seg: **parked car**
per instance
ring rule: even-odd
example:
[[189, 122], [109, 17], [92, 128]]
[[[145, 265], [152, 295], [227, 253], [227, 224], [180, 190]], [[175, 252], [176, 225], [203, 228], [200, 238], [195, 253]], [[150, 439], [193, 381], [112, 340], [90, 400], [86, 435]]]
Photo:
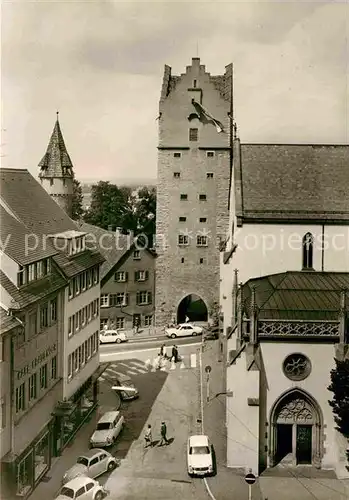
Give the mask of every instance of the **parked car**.
[[105, 447], [113, 445], [115, 441], [122, 429], [124, 424], [124, 418], [119, 411], [107, 411], [99, 420], [95, 431], [92, 435], [90, 439], [90, 448], [99, 447]]
[[115, 377], [114, 382], [115, 380], [114, 385], [116, 386], [129, 387], [135, 390], [130, 392], [122, 390], [123, 391], [118, 391], [119, 394], [121, 399], [125, 401], [135, 399], [139, 397], [139, 392], [137, 388], [135, 387], [134, 383], [129, 376], [120, 374], [119, 374]]
[[187, 444], [187, 464], [188, 472], [189, 476], [202, 476], [213, 473], [213, 462], [212, 449], [207, 435], [194, 435], [189, 437]]
[[171, 338], [181, 337], [186, 336], [194, 336], [199, 335], [203, 333], [203, 328], [199, 326], [194, 325], [190, 323], [183, 323], [185, 324], [180, 324], [175, 327], [172, 327], [165, 330], [166, 335]]
[[101, 329], [99, 339], [100, 337], [100, 343], [117, 343], [119, 344], [128, 340], [125, 332], [114, 330], [102, 330]]
[[70, 481], [63, 486], [62, 487], [58, 496], [55, 500], [102, 500], [109, 492], [96, 481], [90, 478], [84, 476], [80, 476]]
[[114, 457], [108, 452], [102, 449], [93, 449], [82, 455], [77, 458], [76, 464], [72, 466], [69, 470], [65, 472], [62, 482], [65, 484], [77, 477], [82, 476], [87, 476], [93, 479], [106, 472], [115, 469], [120, 463], [120, 461]]

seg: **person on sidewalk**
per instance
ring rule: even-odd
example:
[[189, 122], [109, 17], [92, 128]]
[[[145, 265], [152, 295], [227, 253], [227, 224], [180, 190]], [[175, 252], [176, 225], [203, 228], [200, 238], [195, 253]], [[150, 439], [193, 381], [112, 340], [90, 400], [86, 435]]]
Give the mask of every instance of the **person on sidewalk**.
[[144, 448], [146, 448], [150, 445], [151, 448], [153, 446], [152, 433], [151, 425], [149, 424], [144, 436], [145, 442]]
[[185, 322], [188, 323], [190, 321], [188, 316], [185, 317]]
[[174, 360], [175, 364], [177, 362], [178, 352], [175, 345], [173, 345], [172, 350], [172, 354], [171, 359]]
[[163, 421], [161, 425], [161, 439], [159, 445], [159, 446], [163, 446], [163, 444], [169, 445], [169, 441], [167, 438], [167, 427], [165, 422]]
[[162, 357], [164, 356], [165, 348], [165, 344], [162, 344], [160, 350], [160, 356]]

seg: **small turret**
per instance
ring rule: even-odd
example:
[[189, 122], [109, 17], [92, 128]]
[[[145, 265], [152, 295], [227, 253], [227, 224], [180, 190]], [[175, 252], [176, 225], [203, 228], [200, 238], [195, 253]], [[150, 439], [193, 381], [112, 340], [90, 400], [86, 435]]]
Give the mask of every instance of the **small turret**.
[[45, 154], [39, 164], [39, 178], [43, 187], [68, 215], [72, 216], [72, 205], [73, 191], [74, 175], [72, 162], [66, 148], [59, 122], [59, 114], [57, 111], [57, 116], [54, 128]]

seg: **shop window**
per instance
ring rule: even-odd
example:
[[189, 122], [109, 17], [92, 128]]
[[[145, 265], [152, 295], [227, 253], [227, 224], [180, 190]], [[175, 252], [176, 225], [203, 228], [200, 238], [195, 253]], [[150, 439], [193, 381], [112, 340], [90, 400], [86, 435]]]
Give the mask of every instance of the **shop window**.
[[51, 377], [53, 380], [57, 378], [57, 356], [54, 356], [51, 360]]
[[18, 387], [16, 389], [16, 413], [21, 412], [19, 411], [24, 411], [25, 407], [25, 383], [23, 383]]
[[47, 364], [46, 364], [41, 367], [40, 368], [39, 374], [40, 382], [40, 389], [46, 389], [47, 387], [47, 372], [48, 372], [47, 368]]
[[17, 495], [24, 497], [28, 495], [28, 494], [32, 488], [32, 480], [31, 482], [32, 475], [32, 471], [33, 455], [31, 451], [17, 466]]
[[49, 324], [49, 314], [48, 303], [45, 303], [45, 304], [41, 306], [40, 315], [40, 324], [41, 328], [47, 328]]
[[48, 468], [49, 460], [49, 435], [48, 433], [43, 437], [42, 437], [35, 447], [34, 456], [34, 472], [35, 480], [36, 482]]
[[145, 315], [144, 320], [144, 326], [152, 326], [153, 320], [153, 316], [151, 315]]
[[37, 395], [37, 373], [35, 373], [29, 377], [29, 389], [28, 387], [29, 393], [29, 401], [36, 399]]

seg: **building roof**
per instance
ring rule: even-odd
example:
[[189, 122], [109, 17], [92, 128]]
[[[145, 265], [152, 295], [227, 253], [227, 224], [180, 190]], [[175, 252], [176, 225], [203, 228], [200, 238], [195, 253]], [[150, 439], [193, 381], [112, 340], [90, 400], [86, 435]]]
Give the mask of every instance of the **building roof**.
[[115, 232], [106, 230], [90, 224], [82, 222], [84, 223], [79, 223], [79, 229], [87, 233], [86, 240], [86, 244], [92, 249], [98, 250], [103, 256], [105, 260], [100, 269], [100, 274], [102, 280], [121, 258], [130, 248], [132, 244], [130, 236], [125, 235]]
[[73, 178], [73, 165], [65, 145], [58, 118], [58, 112], [57, 114], [57, 119], [45, 154], [39, 164], [40, 172], [38, 177], [50, 177], [54, 178], [65, 177]]
[[[349, 145], [241, 144], [240, 156], [235, 154], [234, 173], [236, 192], [236, 203], [237, 217], [241, 217], [245, 221], [274, 221], [278, 220], [299, 221], [320, 220], [330, 222], [349, 222], [349, 198], [347, 194], [347, 187], [349, 183]], [[236, 141], [234, 146], [236, 152], [236, 144], [240, 143]]]
[[243, 296], [244, 310], [250, 317], [251, 313], [251, 305], [252, 289], [255, 288], [255, 297], [259, 319], [306, 320], [338, 320], [341, 303], [341, 292], [346, 289], [346, 300], [345, 307], [349, 312], [349, 273], [302, 271], [289, 271], [284, 273], [277, 274], [249, 280], [243, 287]]
[[26, 169], [9, 169], [5, 168], [0, 170], [0, 192], [1, 198], [16, 218], [22, 222], [30, 232], [40, 237], [62, 232], [78, 229], [74, 221], [61, 208], [42, 187]]
[[104, 263], [104, 258], [101, 253], [90, 249], [86, 249], [82, 252], [71, 256], [68, 256], [62, 252], [58, 254], [53, 258], [56, 263], [67, 278], [70, 278], [96, 265]]
[[2, 251], [18, 264], [23, 266], [35, 261], [53, 256], [58, 253], [54, 248], [49, 241], [44, 245], [38, 244], [35, 249], [36, 244], [35, 239], [29, 236], [31, 232], [27, 230], [25, 226], [14, 217], [10, 213], [6, 211], [4, 207], [0, 205], [0, 232], [2, 244]]
[[67, 285], [67, 281], [57, 270], [53, 269], [50, 275], [38, 281], [33, 282], [30, 284], [19, 289], [12, 282], [2, 270], [0, 270], [0, 284], [12, 298], [13, 301], [11, 305], [11, 309], [21, 309], [57, 291], [61, 288]]
[[9, 331], [19, 326], [21, 326], [21, 324], [19, 320], [13, 316], [8, 314], [7, 311], [0, 306], [0, 335], [4, 334]]

